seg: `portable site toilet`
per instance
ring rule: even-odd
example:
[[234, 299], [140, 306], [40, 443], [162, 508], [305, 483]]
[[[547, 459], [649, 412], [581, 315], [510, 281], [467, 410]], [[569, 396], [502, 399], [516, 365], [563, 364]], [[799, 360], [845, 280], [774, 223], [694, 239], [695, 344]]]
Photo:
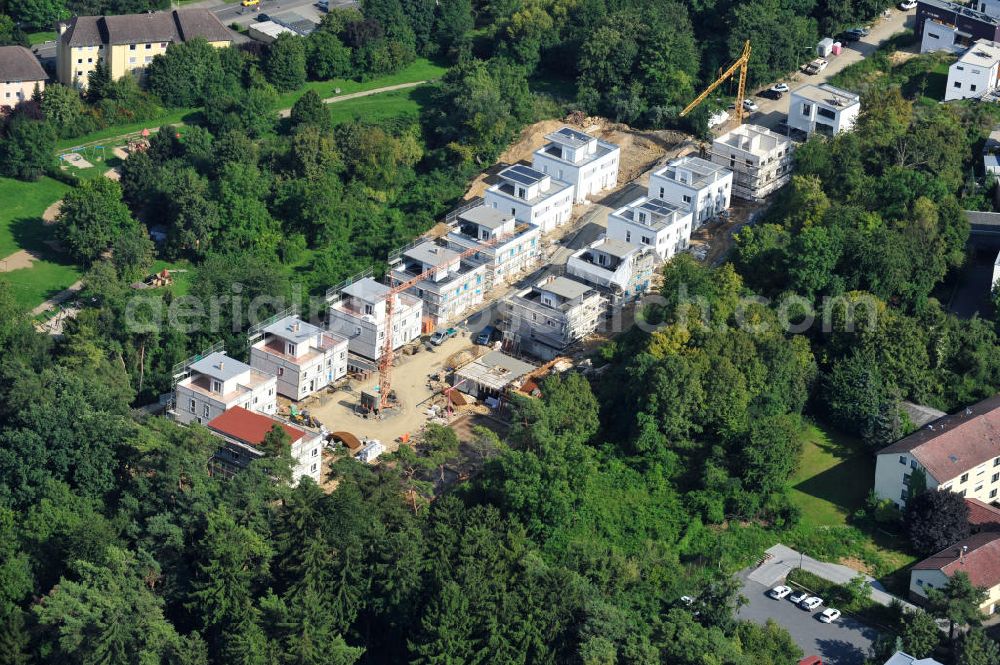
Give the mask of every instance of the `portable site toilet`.
[[843, 50], [842, 44], [838, 41], [833, 44], [831, 52], [833, 56], [837, 56], [841, 54]]
[[829, 56], [833, 50], [834, 42], [832, 38], [824, 38], [818, 43], [817, 48], [817, 55], [824, 58]]

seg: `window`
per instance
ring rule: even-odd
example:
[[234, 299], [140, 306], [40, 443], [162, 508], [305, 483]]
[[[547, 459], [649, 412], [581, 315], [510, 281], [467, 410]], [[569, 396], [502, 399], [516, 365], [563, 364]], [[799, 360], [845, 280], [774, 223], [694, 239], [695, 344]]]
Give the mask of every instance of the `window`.
[[660, 187], [659, 190], [659, 198], [661, 198], [662, 199], [665, 195], [665, 191], [663, 187]]
[[958, 65], [957, 64], [956, 69], [959, 71], [964, 71], [964, 66]]
[[150, 43], [146, 43], [145, 45], [145, 49], [148, 50], [150, 50], [152, 46], [152, 44]]
[[213, 380], [212, 383], [212, 388], [213, 392], [220, 393], [222, 392], [222, 382], [221, 382], [217, 380]]
[[295, 344], [290, 343], [286, 343], [286, 353], [289, 355], [295, 355], [295, 353], [296, 349]]
[[932, 33], [928, 32], [927, 35], [928, 36], [931, 38], [935, 39], [939, 39], [940, 37], [939, 35]]
[[129, 46], [129, 50], [133, 51], [136, 50], [136, 44], [130, 44]]
[[900, 455], [899, 458], [899, 463], [905, 465], [906, 463], [906, 456], [904, 455]]
[[907, 486], [909, 486], [911, 481], [912, 475], [913, 474], [904, 474], [903, 479], [903, 484]]
[[953, 85], [954, 88], [960, 89], [961, 87], [961, 82], [959, 81], [955, 81]]
[[129, 64], [136, 64], [136, 57], [130, 57], [129, 60]]
[[152, 61], [152, 56], [147, 56], [144, 58], [144, 62], [148, 64], [149, 63]]
[[319, 449], [320, 448], [314, 447], [312, 451], [312, 456], [314, 457], [318, 455]]
[[910, 464], [911, 468], [915, 469], [919, 467], [918, 466], [916, 459], [912, 460], [911, 459]]
[[159, 47], [164, 49], [167, 47], [167, 43], [165, 42], [161, 42]]
[[631, 240], [631, 233], [630, 231], [626, 231], [626, 242], [630, 242]]
[[83, 60], [82, 58], [78, 58], [78, 64], [82, 64]]
[[994, 460], [993, 466], [995, 467], [1000, 466], [1000, 457], [996, 458]]
[[642, 236], [641, 239], [642, 244], [650, 245], [652, 242], [651, 238], [650, 238], [646, 236]]
[[991, 482], [994, 483], [998, 482], [999, 479], [1000, 481], [1000, 473], [994, 473], [991, 478]]
[[966, 495], [966, 490], [964, 489], [959, 492], [959, 494], [960, 496], [965, 497]]
[[817, 113], [818, 115], [828, 119], [834, 119], [837, 117], [835, 112], [825, 108], [817, 108]]
[[803, 103], [801, 108], [802, 116], [806, 117], [810, 117], [812, 112], [812, 105], [807, 103]]
[[311, 471], [315, 472], [317, 469], [317, 464], [315, 463], [314, 462], [311, 466]]
[[979, 485], [975, 487], [974, 492], [979, 492], [983, 489], [983, 485]]
[[908, 497], [908, 489], [904, 487], [901, 492], [901, 493], [900, 497], [902, 501], [906, 501]]
[[965, 472], [960, 478], [960, 483], [964, 483], [968, 481], [969, 474]]
[[191, 413], [195, 413], [196, 407], [196, 403], [194, 399], [191, 399], [189, 403], [189, 409]]
[[203, 409], [203, 417], [208, 418], [209, 416], [209, 406], [206, 404]]
[[989, 494], [989, 498], [993, 499], [996, 498], [997, 494], [997, 490], [996, 489], [992, 489]]
[[687, 195], [682, 195], [682, 201], [685, 203], [690, 203], [691, 201], [691, 196]]
[[93, 63], [93, 58], [88, 58], [88, 63]]
[[278, 377], [282, 377], [284, 374], [284, 367], [278, 367], [277, 374]]

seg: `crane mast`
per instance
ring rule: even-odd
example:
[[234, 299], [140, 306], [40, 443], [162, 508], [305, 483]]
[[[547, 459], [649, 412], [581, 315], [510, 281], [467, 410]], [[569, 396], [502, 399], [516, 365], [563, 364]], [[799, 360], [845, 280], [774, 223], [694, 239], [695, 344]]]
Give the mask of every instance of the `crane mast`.
[[739, 73], [735, 111], [737, 125], [741, 125], [744, 113], [743, 104], [746, 83], [748, 63], [751, 51], [750, 41], [746, 40], [742, 53], [736, 61], [686, 107], [679, 113], [679, 117], [684, 117], [702, 102], [720, 85], [731, 77], [738, 69]]

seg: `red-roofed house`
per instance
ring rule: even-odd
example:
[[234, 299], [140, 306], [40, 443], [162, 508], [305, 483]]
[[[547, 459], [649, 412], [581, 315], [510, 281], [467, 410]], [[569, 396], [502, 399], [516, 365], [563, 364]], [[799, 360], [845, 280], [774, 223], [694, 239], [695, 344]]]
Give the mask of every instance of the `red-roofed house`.
[[972, 498], [967, 498], [965, 502], [969, 509], [969, 516], [968, 520], [972, 533], [978, 533], [982, 531], [1000, 531], [1000, 507]]
[[984, 614], [993, 614], [1000, 599], [1000, 534], [993, 532], [983, 532], [973, 535], [914, 565], [912, 569], [909, 592], [912, 599], [918, 602], [927, 599], [927, 589], [942, 588], [956, 572], [965, 572], [974, 586], [987, 589], [989, 594], [981, 608]]
[[997, 500], [1000, 489], [1000, 394], [929, 423], [914, 433], [879, 451], [876, 466], [875, 491], [880, 498], [893, 500], [899, 507], [903, 507], [909, 495], [909, 487], [913, 471], [920, 468], [925, 472], [927, 488], [954, 491], [967, 498], [975, 498], [987, 503]]
[[231, 476], [265, 454], [259, 447], [275, 424], [284, 430], [291, 440], [291, 453], [295, 464], [293, 468], [293, 485], [297, 485], [301, 477], [308, 476], [319, 484], [321, 476], [322, 437], [318, 434], [303, 430], [279, 421], [266, 415], [249, 411], [241, 407], [234, 407], [226, 411], [209, 422], [207, 426], [211, 432], [223, 440], [225, 444], [213, 457], [213, 467], [223, 474]]

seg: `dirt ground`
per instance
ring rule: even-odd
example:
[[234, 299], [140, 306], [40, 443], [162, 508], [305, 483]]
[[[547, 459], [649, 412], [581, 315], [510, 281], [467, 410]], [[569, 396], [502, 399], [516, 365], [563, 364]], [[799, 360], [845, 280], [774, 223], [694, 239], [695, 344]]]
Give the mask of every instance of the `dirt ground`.
[[47, 225], [55, 223], [62, 205], [62, 200], [59, 200], [50, 205], [43, 213], [42, 216], [43, 222]]
[[[561, 120], [547, 120], [530, 125], [523, 130], [518, 141], [500, 155], [499, 163], [506, 165], [522, 161], [531, 162], [533, 152], [546, 143], [545, 135], [567, 125], [620, 146], [621, 152], [618, 181], [619, 185], [631, 182], [664, 157], [669, 150], [677, 148], [681, 144], [692, 141], [692, 137], [681, 132], [666, 130], [637, 130], [620, 123], [614, 123], [602, 117], [588, 117], [578, 113], [574, 113]], [[469, 199], [482, 195], [499, 168], [494, 167], [486, 170], [473, 182], [464, 198]]]

